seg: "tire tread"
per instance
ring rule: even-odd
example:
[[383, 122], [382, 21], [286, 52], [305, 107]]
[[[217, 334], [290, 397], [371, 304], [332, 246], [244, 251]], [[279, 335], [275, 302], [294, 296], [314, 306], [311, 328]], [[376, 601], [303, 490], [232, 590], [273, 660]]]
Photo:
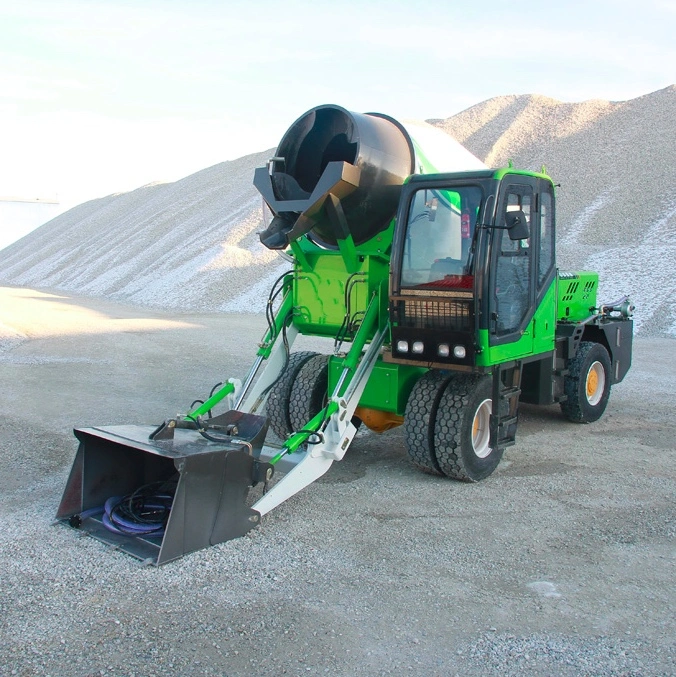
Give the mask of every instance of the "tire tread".
[[279, 379], [270, 390], [266, 404], [266, 414], [269, 420], [270, 426], [275, 433], [281, 440], [285, 440], [293, 431], [289, 408], [292, 389], [295, 381], [300, 370], [307, 362], [319, 354], [313, 351], [300, 351], [289, 354], [289, 360]]
[[[447, 476], [453, 479], [466, 482], [476, 482], [490, 475], [498, 465], [502, 456], [502, 451], [494, 449], [483, 459], [478, 462], [472, 447], [471, 428], [475, 413], [480, 401], [486, 396], [490, 397], [491, 387], [490, 377], [475, 375], [463, 375], [453, 380], [444, 391], [439, 403], [434, 430], [434, 446], [436, 458], [441, 471]], [[471, 460], [484, 467], [472, 467]]]
[[406, 406], [404, 420], [404, 428], [407, 454], [412, 463], [419, 469], [430, 474], [443, 475], [435, 456], [433, 436], [434, 425], [438, 404], [445, 387], [452, 377], [450, 374], [435, 370], [431, 370], [422, 376], [416, 383], [411, 392]]
[[316, 354], [304, 363], [299, 370], [290, 392], [289, 409], [289, 418], [293, 431], [301, 430], [323, 407], [326, 397], [328, 382], [328, 365], [329, 355]]

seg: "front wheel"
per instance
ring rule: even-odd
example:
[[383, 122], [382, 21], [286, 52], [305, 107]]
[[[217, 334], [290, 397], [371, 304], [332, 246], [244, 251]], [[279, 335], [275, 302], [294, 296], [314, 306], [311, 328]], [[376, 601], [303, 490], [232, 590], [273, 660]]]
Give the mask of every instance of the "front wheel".
[[569, 372], [564, 381], [564, 393], [567, 399], [560, 404], [563, 414], [571, 421], [581, 423], [587, 423], [596, 421], [603, 415], [609, 399], [611, 383], [611, 364], [608, 352], [604, 346], [598, 343], [582, 341], [575, 356], [569, 365]]
[[329, 355], [318, 354], [312, 357], [302, 366], [298, 372], [290, 393], [289, 404], [289, 418], [293, 431], [302, 430], [306, 424], [324, 408], [327, 403], [328, 373]]
[[292, 390], [298, 374], [304, 365], [318, 354], [311, 351], [303, 351], [290, 354], [287, 362], [278, 379], [271, 388], [267, 398], [266, 411], [272, 429], [280, 439], [284, 440], [295, 430], [290, 414], [290, 402]]
[[407, 454], [414, 465], [424, 472], [438, 475], [442, 474], [436, 459], [434, 449], [434, 427], [439, 401], [444, 390], [451, 377], [449, 373], [433, 369], [424, 374], [415, 384], [407, 402], [404, 419], [404, 429]]
[[480, 376], [468, 375], [455, 378], [447, 386], [442, 395], [438, 406], [434, 430], [434, 446], [436, 459], [440, 470], [449, 477], [466, 482], [476, 482], [486, 478], [495, 470], [501, 459], [503, 450], [490, 447], [490, 419], [492, 411], [492, 380], [490, 376]]

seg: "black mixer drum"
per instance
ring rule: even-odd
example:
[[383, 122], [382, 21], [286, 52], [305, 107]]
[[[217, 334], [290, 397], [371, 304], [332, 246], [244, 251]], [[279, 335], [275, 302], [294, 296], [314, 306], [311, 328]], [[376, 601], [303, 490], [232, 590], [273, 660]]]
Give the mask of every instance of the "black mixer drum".
[[386, 228], [396, 211], [402, 182], [414, 171], [415, 155], [412, 142], [407, 132], [397, 121], [378, 113], [358, 114], [333, 105], [323, 105], [310, 110], [293, 123], [281, 140], [275, 156], [266, 167], [257, 169], [254, 182], [275, 216], [269, 228], [260, 235], [261, 241], [271, 249], [285, 248], [292, 241], [306, 233], [318, 244], [332, 247], [349, 233], [358, 246]]

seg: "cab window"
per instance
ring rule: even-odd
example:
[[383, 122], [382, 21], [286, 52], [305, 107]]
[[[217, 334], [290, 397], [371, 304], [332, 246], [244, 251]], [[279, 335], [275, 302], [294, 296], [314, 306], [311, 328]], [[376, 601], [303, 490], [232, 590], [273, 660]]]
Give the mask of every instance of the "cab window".
[[472, 288], [473, 283], [471, 253], [478, 212], [481, 204], [482, 192], [476, 185], [449, 189], [420, 189], [414, 193], [409, 210], [401, 273], [401, 288]]

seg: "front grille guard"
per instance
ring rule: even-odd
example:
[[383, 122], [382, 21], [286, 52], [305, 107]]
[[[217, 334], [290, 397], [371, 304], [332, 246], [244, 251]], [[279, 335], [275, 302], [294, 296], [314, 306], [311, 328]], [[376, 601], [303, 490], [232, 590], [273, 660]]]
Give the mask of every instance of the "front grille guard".
[[474, 329], [474, 299], [445, 299], [433, 298], [421, 299], [413, 297], [400, 297], [393, 298], [394, 319], [397, 326], [404, 328], [435, 329], [472, 333]]

